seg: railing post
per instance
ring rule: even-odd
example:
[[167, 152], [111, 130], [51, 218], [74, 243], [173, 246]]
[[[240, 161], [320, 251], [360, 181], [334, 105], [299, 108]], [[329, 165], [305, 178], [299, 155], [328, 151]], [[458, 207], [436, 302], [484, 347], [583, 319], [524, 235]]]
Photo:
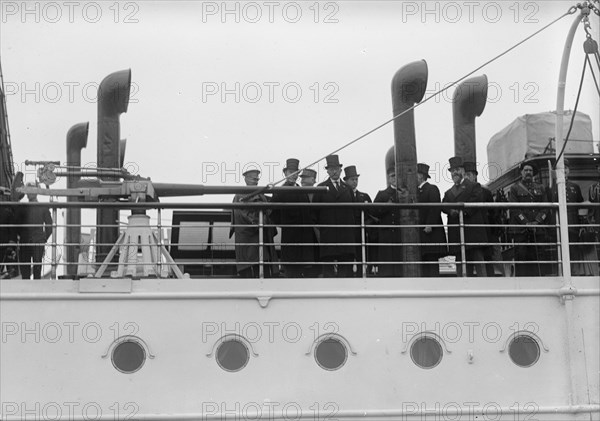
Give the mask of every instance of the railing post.
[[464, 212], [463, 214], [464, 209], [460, 208], [459, 211], [459, 225], [460, 239], [461, 257], [462, 277], [466, 277], [467, 275], [466, 249], [465, 245], [464, 222]]
[[361, 228], [360, 226], [361, 232], [361, 259], [362, 275], [363, 279], [367, 277], [366, 246], [365, 220], [364, 209], [361, 209]]
[[[560, 224], [558, 223], [560, 215], [558, 215], [561, 209], [557, 208], [556, 210], [557, 218], [555, 218], [556, 240], [556, 252], [557, 264], [558, 276], [564, 276], [563, 263], [562, 254], [563, 240], [561, 234]], [[568, 246], [568, 238], [567, 240], [567, 248]]]
[[51, 243], [52, 250], [51, 273], [51, 279], [57, 279], [57, 209], [56, 207], [52, 209], [52, 245]]
[[[162, 278], [162, 245], [163, 247], [162, 238], [162, 225], [161, 221], [162, 215], [161, 208], [157, 208], [157, 228], [158, 232], [157, 245], [157, 269], [158, 273], [157, 274], [159, 278]], [[170, 268], [168, 268], [167, 273], [168, 278], [168, 272]]]
[[264, 213], [262, 207], [259, 211], [259, 250], [258, 248], [259, 256], [259, 278], [264, 278]]

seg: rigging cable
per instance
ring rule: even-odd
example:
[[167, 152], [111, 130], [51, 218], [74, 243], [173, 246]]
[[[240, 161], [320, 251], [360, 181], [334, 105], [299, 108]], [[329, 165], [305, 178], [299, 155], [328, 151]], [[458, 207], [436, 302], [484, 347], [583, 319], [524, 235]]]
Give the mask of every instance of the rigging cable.
[[[456, 85], [462, 81], [510, 52], [570, 14], [574, 14], [581, 5], [571, 6], [565, 13], [525, 38], [463, 76], [406, 110], [379, 125], [345, 144], [322, 157], [299, 169], [291, 175], [300, 173], [303, 169], [312, 167], [327, 156], [334, 154], [354, 144], [399, 118], [400, 117], [441, 94], [450, 88]], [[254, 192], [245, 196], [240, 200], [245, 201], [254, 196], [260, 194], [273, 187], [285, 181], [288, 178], [286, 177], [273, 183], [268, 184]]]

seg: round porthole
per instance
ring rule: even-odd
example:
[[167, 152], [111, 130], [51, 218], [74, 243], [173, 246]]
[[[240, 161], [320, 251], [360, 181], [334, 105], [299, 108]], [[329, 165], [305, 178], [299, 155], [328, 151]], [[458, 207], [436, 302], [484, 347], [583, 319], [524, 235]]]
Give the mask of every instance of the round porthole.
[[142, 345], [139, 342], [131, 340], [126, 340], [114, 347], [112, 354], [112, 362], [115, 368], [120, 371], [127, 374], [136, 372], [144, 365], [146, 358], [146, 352]]
[[330, 338], [322, 341], [316, 346], [315, 353], [315, 358], [320, 367], [326, 370], [336, 370], [342, 367], [346, 362], [348, 354], [346, 347], [339, 339]]
[[539, 360], [540, 354], [540, 347], [537, 341], [532, 337], [528, 335], [516, 335], [511, 341], [509, 347], [509, 355], [512, 361], [517, 365], [521, 367], [529, 367], [535, 364]]
[[428, 336], [422, 336], [422, 337], [414, 341], [411, 347], [410, 354], [413, 361], [416, 365], [424, 369], [430, 369], [435, 367], [442, 361], [443, 351], [441, 344], [435, 339]]
[[238, 371], [245, 367], [249, 361], [249, 351], [247, 347], [243, 342], [236, 340], [226, 340], [219, 345], [216, 354], [216, 359], [220, 367], [227, 371]]

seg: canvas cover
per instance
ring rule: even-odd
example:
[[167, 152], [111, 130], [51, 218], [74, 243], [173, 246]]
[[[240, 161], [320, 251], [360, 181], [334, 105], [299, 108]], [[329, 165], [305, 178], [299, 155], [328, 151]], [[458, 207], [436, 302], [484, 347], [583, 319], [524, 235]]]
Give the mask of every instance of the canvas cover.
[[[554, 140], [555, 134], [556, 112], [546, 112], [535, 114], [530, 114], [519, 117], [498, 133], [493, 136], [487, 145], [488, 165], [496, 174], [501, 175], [520, 162], [527, 156], [528, 157], [544, 154], [554, 154], [556, 144]], [[593, 153], [592, 122], [589, 116], [581, 112], [577, 112], [565, 151], [565, 153]], [[565, 136], [568, 130], [573, 113], [565, 110], [564, 117], [564, 127], [563, 132]]]

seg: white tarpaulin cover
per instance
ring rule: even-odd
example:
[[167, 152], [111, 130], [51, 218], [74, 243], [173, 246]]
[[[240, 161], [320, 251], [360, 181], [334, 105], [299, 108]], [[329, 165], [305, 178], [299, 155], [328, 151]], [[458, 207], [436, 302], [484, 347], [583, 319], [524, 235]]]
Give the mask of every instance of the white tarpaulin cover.
[[[525, 158], [542, 154], [554, 154], [556, 144], [554, 140], [555, 134], [556, 112], [544, 112], [546, 113], [530, 114], [519, 117], [498, 133], [493, 136], [487, 145], [488, 163], [490, 168], [499, 175], [503, 174]], [[592, 124], [589, 116], [581, 112], [577, 112], [565, 151], [565, 153], [593, 153], [592, 132]], [[566, 136], [573, 113], [565, 110], [563, 135]]]

